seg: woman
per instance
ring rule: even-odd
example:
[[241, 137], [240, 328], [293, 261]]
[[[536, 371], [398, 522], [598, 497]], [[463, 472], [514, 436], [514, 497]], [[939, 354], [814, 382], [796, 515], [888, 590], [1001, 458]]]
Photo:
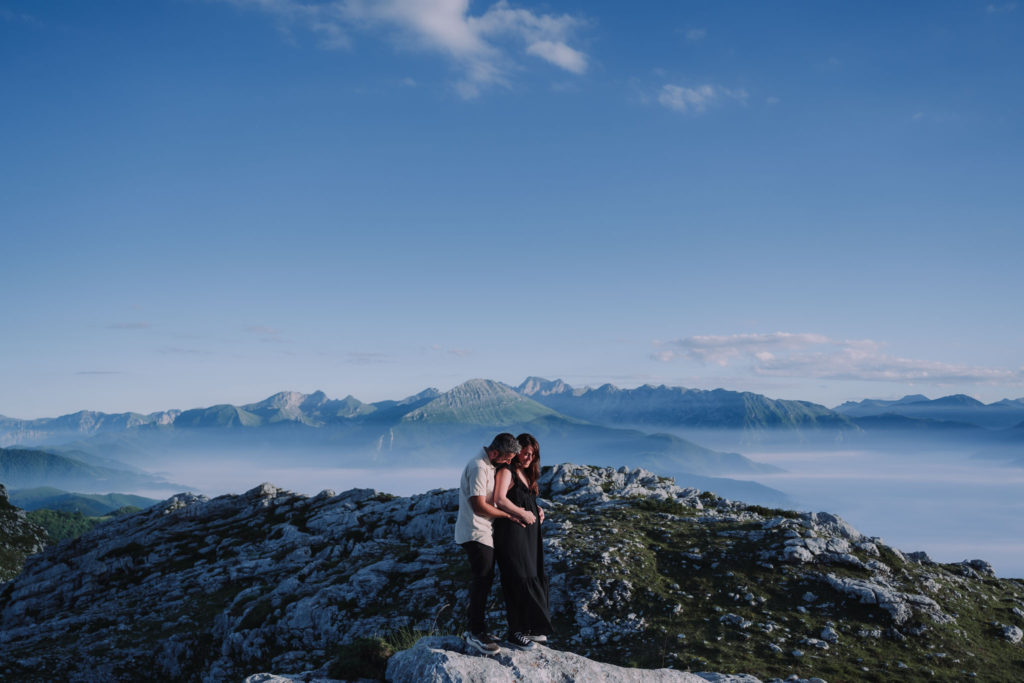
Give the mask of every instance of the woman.
[[509, 626], [507, 642], [521, 649], [532, 649], [535, 641], [544, 642], [551, 629], [548, 607], [548, 580], [544, 570], [543, 544], [540, 526], [544, 519], [544, 512], [537, 504], [540, 453], [538, 441], [531, 435], [523, 433], [517, 437], [521, 450], [511, 463], [500, 467], [495, 475], [494, 506], [517, 518], [522, 524], [513, 520], [495, 519], [493, 527], [496, 560], [499, 567]]

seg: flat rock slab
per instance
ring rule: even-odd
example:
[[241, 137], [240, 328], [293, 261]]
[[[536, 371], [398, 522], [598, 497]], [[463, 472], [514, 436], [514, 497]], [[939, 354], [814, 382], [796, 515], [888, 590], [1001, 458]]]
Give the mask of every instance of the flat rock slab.
[[412, 648], [395, 654], [388, 660], [386, 679], [395, 683], [410, 681], [426, 683], [571, 683], [575, 682], [600, 683], [706, 683], [710, 680], [726, 683], [761, 683], [754, 676], [713, 674], [708, 677], [667, 669], [654, 670], [625, 668], [593, 661], [577, 654], [555, 650], [539, 645], [529, 651], [521, 651], [504, 648], [497, 655], [487, 656], [470, 651], [462, 638], [451, 636], [421, 638]]

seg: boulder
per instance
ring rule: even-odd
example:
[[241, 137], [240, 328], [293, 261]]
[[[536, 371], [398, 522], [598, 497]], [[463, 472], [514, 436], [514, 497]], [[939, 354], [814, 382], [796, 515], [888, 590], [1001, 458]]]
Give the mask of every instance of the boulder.
[[572, 681], [630, 683], [705, 683], [710, 680], [719, 683], [759, 683], [760, 679], [747, 675], [689, 673], [666, 669], [633, 669], [600, 663], [570, 652], [563, 652], [538, 645], [531, 651], [502, 650], [497, 656], [486, 656], [469, 652], [463, 639], [452, 636], [423, 637], [411, 648], [395, 654], [388, 660], [386, 679], [395, 682], [416, 681], [420, 683], [444, 683], [460, 681], [486, 681], [490, 683], [512, 683], [516, 682], [543, 683], [564, 683]]

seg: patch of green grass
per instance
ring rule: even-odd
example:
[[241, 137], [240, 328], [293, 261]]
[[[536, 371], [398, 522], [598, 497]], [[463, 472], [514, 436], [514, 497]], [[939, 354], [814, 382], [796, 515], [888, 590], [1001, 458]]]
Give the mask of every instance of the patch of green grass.
[[747, 505], [744, 509], [747, 511], [767, 518], [782, 517], [790, 519], [799, 519], [802, 514], [796, 511], [774, 508], [770, 508], [758, 505]]
[[650, 498], [642, 498], [637, 501], [636, 506], [640, 510], [670, 514], [682, 516], [693, 515], [697, 513], [696, 509], [687, 506], [675, 500]]

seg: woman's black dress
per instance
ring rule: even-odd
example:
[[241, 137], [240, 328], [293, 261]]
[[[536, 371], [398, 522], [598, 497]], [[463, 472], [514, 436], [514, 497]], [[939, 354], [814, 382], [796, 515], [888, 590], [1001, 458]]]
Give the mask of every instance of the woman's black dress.
[[512, 503], [533, 513], [538, 519], [536, 523], [523, 527], [511, 520], [495, 519], [493, 526], [495, 553], [500, 573], [510, 632], [537, 635], [547, 635], [551, 633], [551, 627], [548, 606], [548, 579], [544, 570], [544, 553], [536, 497], [516, 475], [514, 469], [510, 468], [512, 475], [512, 485], [506, 495]]

